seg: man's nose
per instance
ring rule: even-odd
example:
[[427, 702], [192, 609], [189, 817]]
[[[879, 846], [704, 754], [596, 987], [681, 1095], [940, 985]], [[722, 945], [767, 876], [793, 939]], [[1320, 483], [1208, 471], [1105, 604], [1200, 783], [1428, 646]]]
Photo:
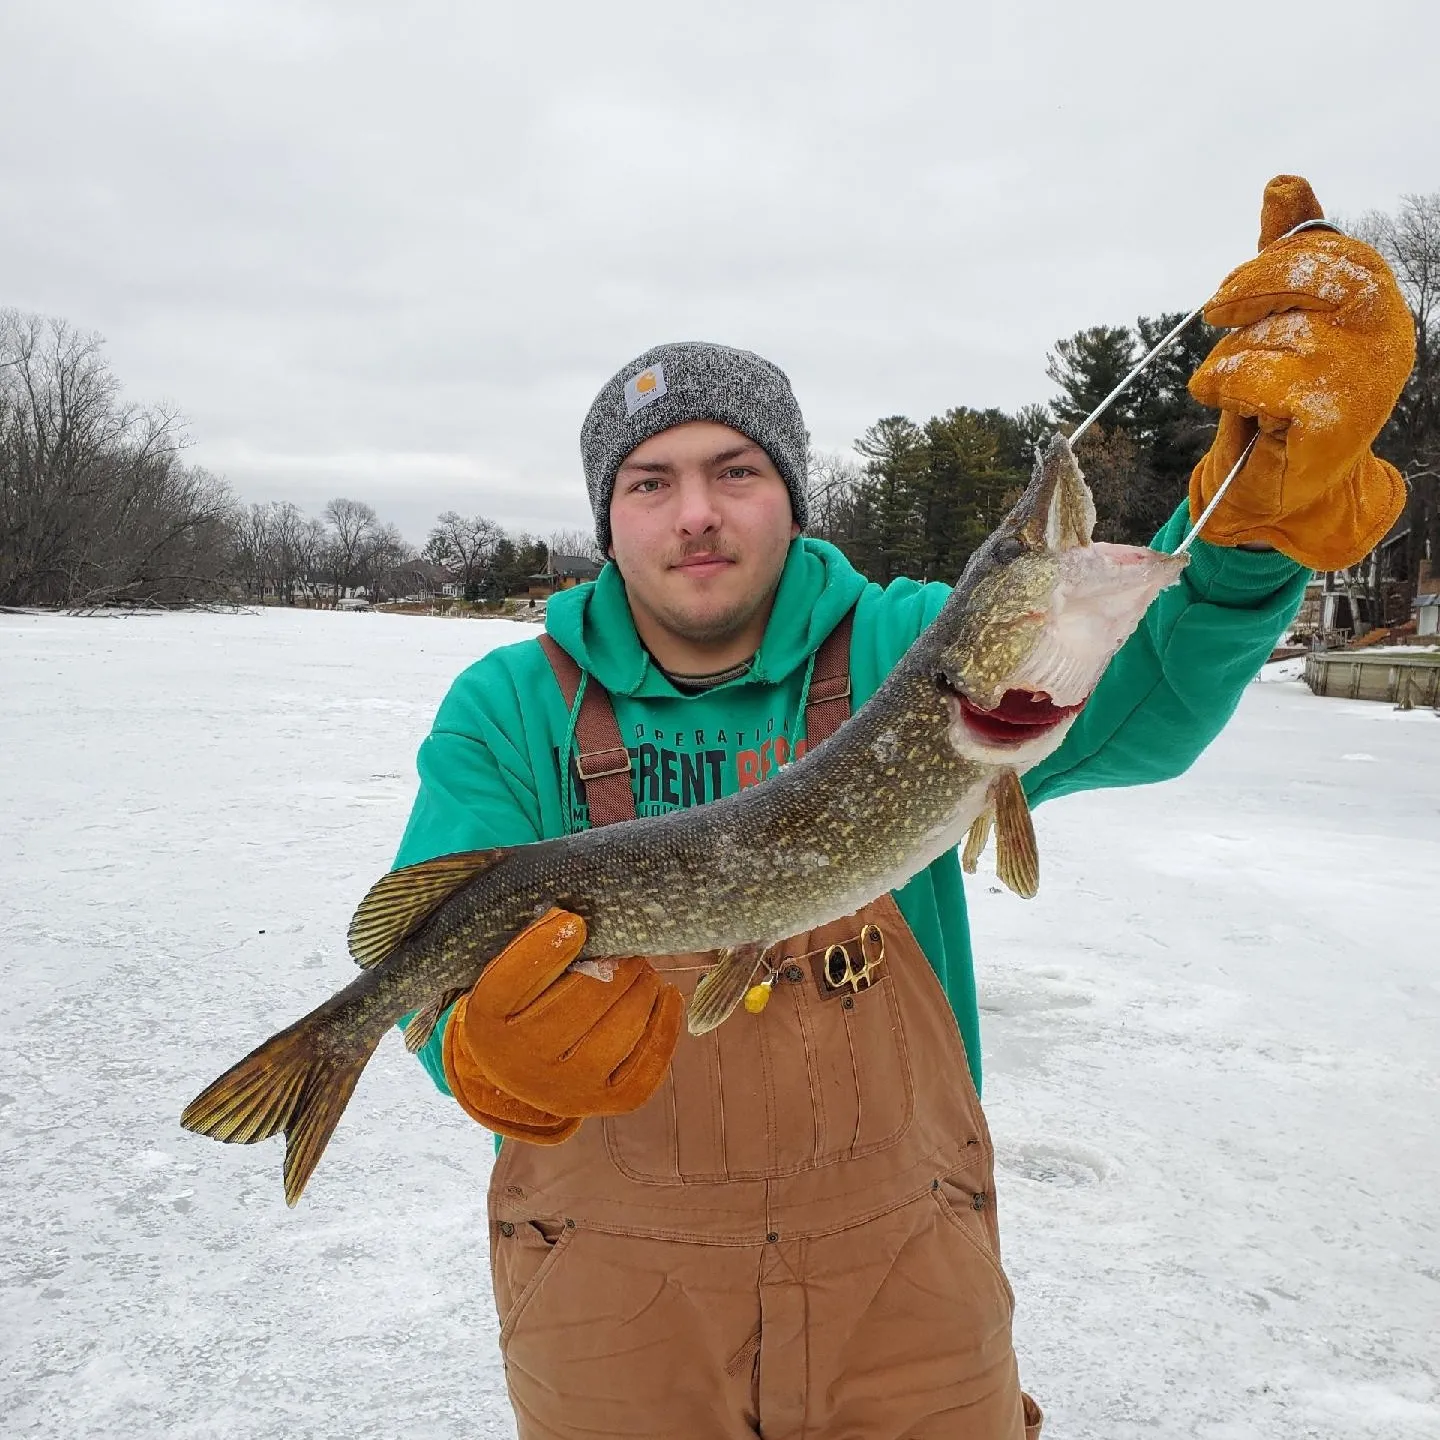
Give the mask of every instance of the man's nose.
[[721, 518], [709, 485], [701, 481], [681, 485], [680, 506], [677, 516], [677, 527], [681, 533], [692, 537], [713, 532], [719, 528]]

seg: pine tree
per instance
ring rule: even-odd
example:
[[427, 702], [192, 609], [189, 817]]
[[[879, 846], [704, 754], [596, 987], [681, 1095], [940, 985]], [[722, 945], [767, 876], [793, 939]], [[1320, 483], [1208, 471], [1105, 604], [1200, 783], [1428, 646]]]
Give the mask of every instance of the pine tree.
[[997, 410], [981, 412], [960, 406], [927, 422], [924, 431], [928, 460], [917, 485], [923, 544], [917, 579], [956, 582], [969, 558], [1002, 517], [1008, 501], [1023, 487], [1026, 472], [1015, 462], [1024, 446], [1014, 419]]
[[[1128, 327], [1096, 326], [1057, 341], [1055, 351], [1047, 353], [1046, 374], [1061, 388], [1061, 393], [1050, 406], [1059, 421], [1075, 425], [1088, 416], [1100, 402], [1124, 377], [1136, 361], [1135, 339]], [[1128, 429], [1133, 424], [1135, 393], [1132, 389], [1117, 399], [1106, 413], [1108, 424]]]
[[[1198, 319], [1136, 380], [1133, 425], [1130, 436], [1138, 445], [1143, 464], [1127, 506], [1128, 538], [1138, 544], [1149, 540], [1186, 496], [1191, 472], [1213, 442], [1217, 420], [1216, 412], [1204, 408], [1189, 395], [1188, 382], [1222, 333]], [[1142, 353], [1146, 353], [1184, 317], [1178, 312], [1138, 318], [1135, 325]]]
[[1008, 462], [1028, 475], [1035, 463], [1037, 450], [1056, 427], [1048, 407], [1038, 404], [1030, 404], [1020, 408], [1013, 417], [999, 412], [986, 412], [996, 414], [1013, 429], [1013, 448], [1007, 455]]
[[[1197, 321], [1142, 373], [1077, 444], [1077, 456], [1097, 496], [1097, 531], [1106, 539], [1140, 544], [1147, 543], [1185, 497], [1190, 473], [1213, 439], [1215, 416], [1190, 398], [1186, 384], [1211, 348], [1219, 332]], [[1059, 341], [1048, 357], [1047, 374], [1061, 388], [1050, 407], [1056, 421], [1071, 427], [1087, 417], [1126, 375], [1140, 355], [1148, 352], [1183, 316], [1175, 313], [1137, 319], [1134, 329], [1099, 325]]]
[[851, 558], [869, 578], [883, 584], [901, 575], [911, 574], [921, 556], [924, 541], [918, 508], [918, 486], [927, 460], [923, 431], [904, 416], [891, 416], [874, 423], [853, 447], [866, 459], [865, 479], [856, 492], [856, 538]]

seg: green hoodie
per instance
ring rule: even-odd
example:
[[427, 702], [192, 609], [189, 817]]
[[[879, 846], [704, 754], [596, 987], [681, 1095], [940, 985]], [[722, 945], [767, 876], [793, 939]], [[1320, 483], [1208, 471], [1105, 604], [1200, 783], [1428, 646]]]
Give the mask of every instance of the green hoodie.
[[[856, 607], [851, 650], [853, 705], [862, 705], [942, 606], [951, 587], [898, 580], [884, 588], [866, 581], [835, 547], [802, 537], [791, 545], [770, 620], [750, 673], [706, 693], [683, 695], [661, 673], [637, 638], [620, 573], [608, 564], [594, 583], [557, 594], [550, 602], [546, 628], [558, 643], [608, 690], [631, 755], [638, 814], [647, 815], [708, 801], [758, 782], [803, 749], [805, 700], [815, 650], [848, 610]], [[1079, 790], [1159, 781], [1182, 773], [1218, 733], [1297, 609], [1310, 572], [1278, 553], [1241, 552], [1197, 543], [1181, 581], [1158, 597], [1056, 752], [1024, 777], [1032, 804]], [[397, 868], [450, 852], [532, 842], [588, 826], [571, 774], [574, 723], [539, 644], [529, 639], [490, 652], [456, 679], [418, 753], [420, 788], [396, 861]], [[894, 895], [941, 982], [959, 1022], [977, 1088], [981, 1082], [977, 1003], [962, 874], [953, 851], [935, 861]], [[443, 1024], [421, 1053], [422, 1063], [447, 1094], [441, 1059]], [[1183, 505], [1155, 540], [1157, 549], [1172, 550], [1186, 531]]]

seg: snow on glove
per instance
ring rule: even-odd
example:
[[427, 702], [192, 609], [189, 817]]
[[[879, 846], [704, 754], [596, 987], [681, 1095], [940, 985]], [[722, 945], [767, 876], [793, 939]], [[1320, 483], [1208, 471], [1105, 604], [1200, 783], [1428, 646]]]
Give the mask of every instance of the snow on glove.
[[1188, 383], [1198, 402], [1221, 411], [1216, 440], [1191, 475], [1189, 508], [1196, 519], [1229, 473], [1258, 424], [1257, 446], [1201, 533], [1213, 545], [1264, 542], [1317, 571], [1347, 568], [1369, 553], [1394, 523], [1405, 503], [1405, 484], [1393, 466], [1371, 454], [1370, 447], [1391, 413], [1415, 360], [1415, 335], [1412, 317], [1387, 264], [1372, 247], [1336, 232], [1315, 228], [1281, 241], [1280, 236], [1302, 221], [1324, 217], [1308, 181], [1282, 174], [1265, 186], [1258, 257], [1233, 270], [1203, 311], [1207, 323], [1229, 329]]
[[646, 1102], [662, 1082], [679, 1038], [684, 1006], [678, 989], [664, 980], [647, 960], [634, 957], [614, 961], [610, 982], [567, 971], [586, 943], [587, 931], [582, 917], [554, 908], [524, 931], [490, 963], [471, 991], [454, 1006], [445, 1034], [443, 1059], [450, 1088], [467, 1112], [504, 1135], [515, 1133], [490, 1122], [508, 1120], [522, 1132], [515, 1137], [556, 1144], [575, 1132], [580, 1117], [628, 1113]]

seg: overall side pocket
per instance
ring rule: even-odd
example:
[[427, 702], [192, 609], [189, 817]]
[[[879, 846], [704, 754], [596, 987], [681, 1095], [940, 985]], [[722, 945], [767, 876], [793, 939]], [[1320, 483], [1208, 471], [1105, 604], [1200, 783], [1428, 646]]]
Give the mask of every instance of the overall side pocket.
[[543, 1220], [511, 1221], [507, 1219], [492, 1223], [492, 1279], [497, 1313], [501, 1323], [499, 1342], [503, 1352], [517, 1324], [541, 1287], [550, 1277], [577, 1233], [574, 1225]]
[[959, 1177], [942, 1175], [932, 1184], [931, 1195], [943, 1218], [952, 1230], [958, 1231], [990, 1268], [1002, 1288], [1012, 1315], [1015, 1303], [1014, 1293], [999, 1257], [994, 1190], [976, 1190]]

